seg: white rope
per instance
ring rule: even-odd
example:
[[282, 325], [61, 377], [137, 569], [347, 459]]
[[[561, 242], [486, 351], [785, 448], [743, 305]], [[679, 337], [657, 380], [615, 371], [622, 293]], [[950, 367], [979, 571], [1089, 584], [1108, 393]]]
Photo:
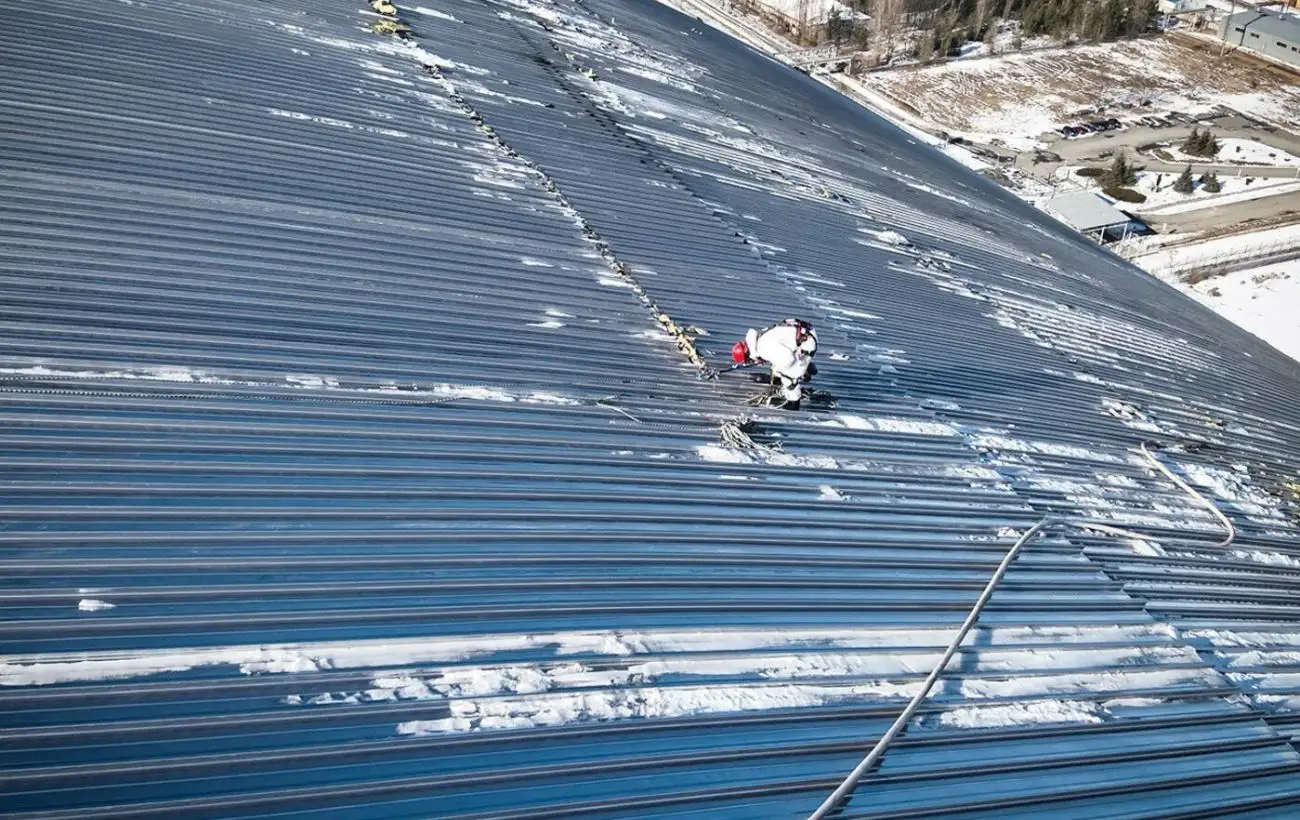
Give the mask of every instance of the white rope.
[[[916, 711], [929, 695], [938, 679], [970, 631], [1009, 567], [1026, 543], [1049, 526], [1058, 525], [1070, 525], [1128, 538], [1144, 539], [1150, 537], [1130, 530], [1092, 522], [1046, 517], [1020, 536], [1004, 557], [958, 631], [918, 692], [863, 759], [810, 816], [808, 820], [821, 820], [837, 809], [854, 790], [863, 777], [879, 762], [892, 742], [908, 724]], [[1148, 461], [1171, 481], [1213, 512], [1224, 526], [1228, 535], [1215, 547], [1226, 547], [1235, 540], [1236, 530], [1231, 521], [1211, 502], [1168, 469], [1143, 443], [1140, 450]]]
[[925, 681], [923, 686], [868, 754], [812, 814], [808, 820], [821, 820], [838, 807], [841, 802], [856, 786], [860, 780], [881, 758], [894, 738], [902, 731], [931, 690], [939, 677], [977, 620], [979, 615], [1012, 562], [1026, 543], [1051, 523], [1051, 518], [1045, 518], [1022, 535], [1004, 557], [944, 654]]
[[1211, 512], [1223, 525], [1227, 533], [1226, 538], [1213, 546], [1217, 548], [1227, 547], [1235, 540], [1236, 530], [1231, 520], [1210, 501], [1167, 468], [1164, 464], [1151, 453], [1144, 442], [1140, 445], [1141, 451], [1148, 461], [1177, 486], [1193, 497]]
[[739, 450], [755, 450], [773, 453], [781, 452], [780, 444], [766, 444], [756, 441], [744, 430], [744, 426], [747, 422], [742, 419], [741, 421], [729, 420], [724, 420], [720, 426], [720, 437], [724, 444]]

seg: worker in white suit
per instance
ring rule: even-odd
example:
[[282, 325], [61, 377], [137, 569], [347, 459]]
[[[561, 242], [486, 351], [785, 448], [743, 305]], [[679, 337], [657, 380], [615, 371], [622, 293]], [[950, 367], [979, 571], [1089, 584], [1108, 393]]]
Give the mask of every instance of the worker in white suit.
[[771, 369], [771, 380], [786, 409], [798, 410], [802, 396], [802, 385], [810, 381], [816, 372], [814, 358], [817, 348], [817, 334], [808, 323], [798, 319], [787, 319], [779, 324], [762, 330], [749, 329], [744, 340], [732, 348], [732, 359], [738, 364], [767, 364]]

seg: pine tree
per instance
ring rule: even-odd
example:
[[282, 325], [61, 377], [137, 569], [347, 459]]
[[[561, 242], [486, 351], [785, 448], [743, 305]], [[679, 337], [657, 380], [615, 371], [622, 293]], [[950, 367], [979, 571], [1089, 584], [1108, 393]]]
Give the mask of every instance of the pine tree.
[[1126, 32], [1130, 37], [1140, 34], [1147, 29], [1156, 18], [1158, 13], [1157, 0], [1135, 0], [1129, 4], [1127, 9]]
[[1129, 164], [1125, 155], [1121, 152], [1115, 155], [1111, 165], [1102, 176], [1101, 180], [1103, 187], [1109, 188], [1114, 187], [1121, 187], [1134, 184], [1137, 180], [1136, 170]]
[[1213, 157], [1217, 155], [1220, 150], [1221, 145], [1208, 128], [1203, 134], [1201, 148], [1202, 146], [1202, 156]]
[[1213, 172], [1209, 172], [1202, 176], [1202, 190], [1208, 193], [1219, 193], [1222, 189], [1221, 184], [1217, 178], [1217, 174]]
[[1190, 165], [1188, 165], [1172, 186], [1174, 190], [1182, 194], [1191, 194], [1194, 190], [1194, 184]]
[[1182, 146], [1182, 152], [1194, 156], [1212, 157], [1218, 154], [1221, 147], [1219, 142], [1208, 129], [1201, 131], [1194, 128], [1191, 134], [1187, 137]]

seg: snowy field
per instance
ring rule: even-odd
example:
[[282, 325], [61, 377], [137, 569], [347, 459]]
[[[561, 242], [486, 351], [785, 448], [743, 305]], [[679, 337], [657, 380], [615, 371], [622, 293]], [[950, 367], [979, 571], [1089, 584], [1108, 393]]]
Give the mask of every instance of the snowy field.
[[1215, 277], [1182, 288], [1195, 298], [1300, 362], [1300, 258], [1289, 261]]
[[1171, 111], [1206, 113], [1220, 104], [1258, 118], [1283, 124], [1300, 121], [1300, 86], [1290, 74], [1234, 58], [1219, 63], [1210, 46], [1189, 38], [1166, 37], [948, 62], [942, 65], [871, 73], [862, 78], [868, 86], [947, 130], [961, 132], [978, 142], [999, 142], [1020, 150], [1034, 148], [1043, 134], [1080, 119], [1088, 109], [1104, 109], [1107, 116], [1135, 113], [1154, 114]]
[[1168, 282], [1288, 355], [1300, 361], [1300, 259], [1217, 275], [1189, 283], [1187, 273], [1250, 258], [1295, 251], [1300, 254], [1300, 224], [1275, 229], [1229, 236], [1180, 247], [1157, 250], [1134, 258], [1133, 263]]

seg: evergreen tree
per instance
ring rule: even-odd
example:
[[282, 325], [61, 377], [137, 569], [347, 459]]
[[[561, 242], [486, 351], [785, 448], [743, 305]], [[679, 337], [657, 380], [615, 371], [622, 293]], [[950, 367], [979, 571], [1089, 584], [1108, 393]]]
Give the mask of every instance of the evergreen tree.
[[1129, 163], [1125, 155], [1121, 152], [1115, 155], [1111, 165], [1101, 177], [1102, 186], [1107, 188], [1118, 187], [1135, 184], [1137, 180], [1136, 171]]
[[1214, 172], [1210, 172], [1202, 176], [1202, 190], [1208, 193], [1216, 193], [1220, 192], [1222, 188], [1217, 176]]
[[1188, 165], [1183, 172], [1173, 184], [1173, 190], [1183, 194], [1191, 194], [1194, 190], [1194, 184], [1190, 165]]
[[1217, 155], [1221, 148], [1220, 144], [1208, 128], [1203, 134], [1201, 147], [1202, 151], [1201, 156], [1212, 157]]
[[1123, 0], [1107, 0], [1104, 6], [1096, 12], [1097, 20], [1095, 27], [1096, 39], [1101, 40], [1111, 40], [1116, 38], [1124, 29], [1127, 12], [1127, 3]]
[[1127, 35], [1131, 37], [1144, 33], [1156, 18], [1158, 13], [1157, 0], [1133, 0], [1129, 5], [1127, 10], [1126, 29]]
[[1182, 151], [1187, 154], [1195, 156], [1213, 157], [1218, 153], [1221, 147], [1219, 142], [1208, 129], [1201, 131], [1194, 128], [1191, 134], [1187, 137], [1182, 146]]

